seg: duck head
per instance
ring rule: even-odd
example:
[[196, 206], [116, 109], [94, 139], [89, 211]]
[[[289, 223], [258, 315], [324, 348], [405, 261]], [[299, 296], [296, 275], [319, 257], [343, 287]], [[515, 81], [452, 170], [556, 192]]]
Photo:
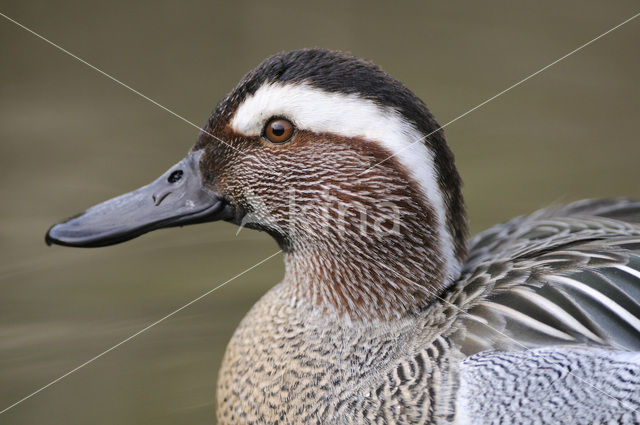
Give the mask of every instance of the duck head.
[[360, 318], [400, 316], [421, 307], [456, 278], [465, 255], [466, 224], [459, 176], [441, 130], [423, 102], [403, 85], [370, 62], [328, 50], [306, 49], [271, 56], [254, 69], [218, 104], [188, 155], [151, 184], [107, 201], [52, 227], [46, 234], [46, 243], [82, 247], [94, 247], [119, 243], [159, 228], [222, 220], [273, 234], [285, 253], [285, 280], [309, 308]]

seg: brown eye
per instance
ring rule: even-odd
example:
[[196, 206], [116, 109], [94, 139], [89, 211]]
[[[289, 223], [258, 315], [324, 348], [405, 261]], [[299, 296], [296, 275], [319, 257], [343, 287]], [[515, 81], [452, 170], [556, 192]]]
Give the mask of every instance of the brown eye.
[[278, 144], [286, 142], [292, 137], [294, 131], [294, 127], [292, 123], [288, 120], [281, 118], [275, 118], [268, 121], [264, 129], [264, 137], [270, 142]]

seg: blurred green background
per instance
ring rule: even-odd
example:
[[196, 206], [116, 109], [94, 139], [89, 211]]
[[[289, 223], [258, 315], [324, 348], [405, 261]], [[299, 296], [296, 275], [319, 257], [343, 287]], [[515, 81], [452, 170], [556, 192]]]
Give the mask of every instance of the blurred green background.
[[[120, 246], [87, 250], [46, 247], [42, 238], [48, 226], [93, 204], [151, 181], [185, 154], [197, 135], [197, 130], [0, 17], [0, 363], [0, 410], [278, 250], [267, 236], [220, 223], [159, 231]], [[250, 69], [273, 52], [308, 46], [342, 49], [373, 60], [423, 98], [442, 124], [638, 12], [638, 1], [594, 2], [440, 2], [405, 3], [323, 2], [108, 2], [1, 1], [0, 10], [190, 120], [203, 124], [216, 102]], [[463, 176], [471, 226], [474, 233], [504, 219], [555, 203], [600, 196], [640, 196], [638, 127], [640, 100], [639, 18], [448, 127], [445, 131]], [[207, 424], [213, 422], [216, 373], [226, 344], [241, 317], [283, 274], [282, 258], [278, 256], [0, 416], [0, 424]]]

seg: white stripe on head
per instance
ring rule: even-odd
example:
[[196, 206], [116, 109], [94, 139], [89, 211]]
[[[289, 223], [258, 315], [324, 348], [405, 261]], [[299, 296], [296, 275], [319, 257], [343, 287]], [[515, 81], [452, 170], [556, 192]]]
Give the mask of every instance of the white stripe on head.
[[275, 115], [289, 118], [297, 128], [318, 133], [332, 133], [347, 137], [358, 137], [379, 144], [407, 169], [411, 177], [419, 186], [433, 207], [436, 216], [438, 231], [442, 243], [441, 250], [447, 273], [447, 281], [458, 277], [460, 264], [456, 257], [452, 236], [447, 227], [445, 206], [442, 194], [438, 184], [433, 155], [423, 142], [413, 143], [425, 137], [394, 108], [381, 106], [356, 94], [332, 93], [313, 87], [306, 83], [266, 83], [240, 104], [231, 121], [231, 127], [238, 133], [247, 136], [259, 136], [267, 120]]

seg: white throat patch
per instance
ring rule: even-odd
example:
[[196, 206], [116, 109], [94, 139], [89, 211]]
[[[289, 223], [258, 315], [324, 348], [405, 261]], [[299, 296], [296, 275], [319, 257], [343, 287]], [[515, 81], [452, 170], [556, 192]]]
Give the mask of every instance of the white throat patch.
[[241, 103], [231, 121], [231, 127], [238, 133], [247, 136], [259, 136], [267, 120], [275, 116], [285, 117], [291, 120], [297, 128], [318, 133], [331, 133], [346, 137], [359, 137], [380, 145], [408, 170], [410, 176], [419, 186], [432, 205], [436, 214], [438, 230], [442, 243], [440, 254], [443, 258], [447, 273], [447, 280], [456, 279], [461, 266], [455, 257], [455, 250], [451, 235], [446, 227], [446, 213], [443, 197], [437, 182], [433, 155], [421, 140], [424, 136], [395, 109], [381, 106], [356, 94], [330, 93], [305, 83], [293, 83], [287, 84], [271, 83], [264, 85]]

